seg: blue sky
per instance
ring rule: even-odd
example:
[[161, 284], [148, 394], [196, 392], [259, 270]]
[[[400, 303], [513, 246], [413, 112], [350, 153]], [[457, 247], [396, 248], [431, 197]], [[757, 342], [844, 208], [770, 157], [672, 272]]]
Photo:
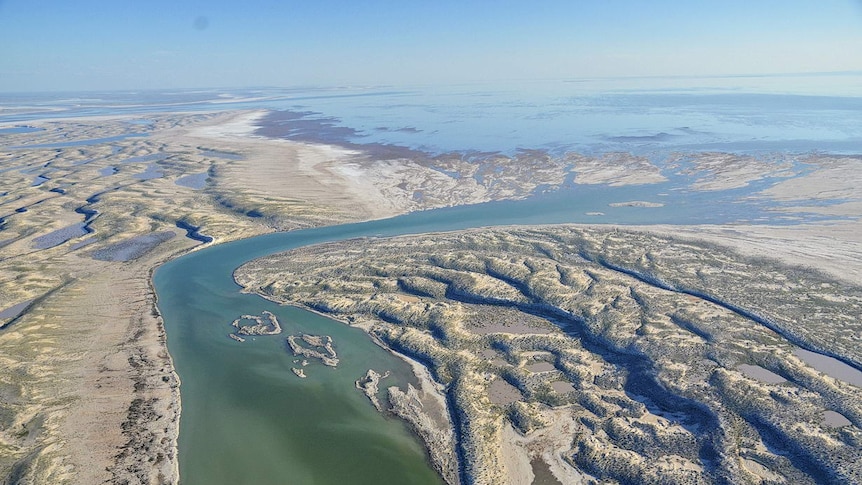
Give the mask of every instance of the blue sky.
[[843, 71], [862, 71], [862, 0], [731, 0], [717, 1], [641, 0], [427, 1], [246, 0], [242, 1], [84, 0], [0, 0], [0, 92], [214, 87], [423, 84], [532, 79], [560, 79], [632, 76], [693, 76]]

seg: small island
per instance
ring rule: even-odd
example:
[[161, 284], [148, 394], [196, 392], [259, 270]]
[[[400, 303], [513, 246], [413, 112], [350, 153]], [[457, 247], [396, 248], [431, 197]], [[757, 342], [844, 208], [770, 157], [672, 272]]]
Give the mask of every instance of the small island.
[[295, 356], [300, 356], [308, 358], [317, 359], [324, 365], [332, 367], [337, 367], [339, 360], [336, 352], [334, 349], [331, 336], [322, 336], [303, 334], [298, 338], [292, 335], [287, 337], [287, 342], [289, 347]]
[[[243, 315], [235, 320], [230, 324], [236, 329], [236, 334], [241, 335], [276, 335], [282, 333], [282, 328], [276, 316], [272, 313], [268, 311], [263, 311], [262, 316], [252, 315]], [[255, 322], [255, 325], [241, 325], [246, 320]], [[268, 319], [265, 323], [264, 318]]]

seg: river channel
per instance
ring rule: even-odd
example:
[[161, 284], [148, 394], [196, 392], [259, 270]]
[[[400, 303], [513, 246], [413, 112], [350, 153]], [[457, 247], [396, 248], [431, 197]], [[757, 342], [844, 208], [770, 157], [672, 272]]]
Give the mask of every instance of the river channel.
[[[390, 219], [273, 234], [212, 246], [166, 263], [155, 272], [154, 282], [168, 337], [168, 347], [181, 380], [182, 410], [179, 439], [180, 471], [183, 485], [295, 483], [323, 484], [442, 483], [428, 463], [423, 447], [402, 422], [380, 415], [353, 383], [369, 369], [393, 372], [381, 387], [405, 383], [413, 377], [406, 363], [374, 344], [363, 331], [303, 310], [278, 305], [251, 294], [242, 294], [231, 273], [244, 262], [273, 253], [317, 243], [354, 238], [426, 233], [492, 225], [559, 223], [563, 222], [636, 224], [653, 223], [717, 223], [768, 218], [762, 207], [749, 203], [727, 204], [728, 212], [716, 211], [715, 201], [723, 196], [715, 193], [706, 198], [670, 191], [664, 184], [636, 187], [575, 187], [517, 202], [499, 202], [419, 212]], [[331, 336], [341, 361], [336, 369], [312, 363], [303, 369], [308, 377], [302, 380], [290, 370], [298, 365], [285, 344], [285, 335], [302, 333]], [[259, 315], [265, 310], [277, 315], [285, 330], [281, 335], [249, 337], [242, 343], [229, 339], [232, 321], [244, 314]], [[608, 203], [623, 200], [661, 200], [663, 207], [610, 207]], [[736, 198], [744, 194], [727, 192], [726, 197]], [[599, 217], [586, 214], [604, 212]]]

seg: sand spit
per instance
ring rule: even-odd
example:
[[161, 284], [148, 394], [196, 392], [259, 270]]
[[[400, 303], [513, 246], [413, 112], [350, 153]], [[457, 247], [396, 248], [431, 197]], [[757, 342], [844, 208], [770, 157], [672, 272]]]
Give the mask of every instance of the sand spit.
[[665, 205], [663, 203], [659, 203], [646, 201], [627, 201], [625, 202], [617, 202], [607, 204], [611, 207], [630, 207], [651, 208], [662, 207]]
[[797, 157], [777, 154], [763, 157], [713, 152], [692, 154], [673, 154], [666, 163], [679, 175], [693, 177], [691, 188], [695, 190], [706, 191], [715, 191], [745, 187], [757, 181], [769, 178], [779, 179], [791, 177], [800, 173], [794, 163]]
[[409, 384], [406, 392], [394, 386], [388, 388], [388, 397], [391, 412], [408, 423], [425, 444], [432, 464], [448, 484], [457, 485], [461, 483], [459, 464], [456, 442], [456, 430], [449, 412], [444, 388], [434, 380], [426, 367], [417, 361], [397, 352], [392, 354], [402, 359], [410, 365], [419, 380], [418, 389]]
[[372, 369], [369, 369], [364, 377], [361, 378], [355, 382], [356, 387], [366, 395], [377, 410], [382, 411], [383, 410], [377, 396], [380, 381], [390, 375], [389, 371], [387, 371], [382, 375]]

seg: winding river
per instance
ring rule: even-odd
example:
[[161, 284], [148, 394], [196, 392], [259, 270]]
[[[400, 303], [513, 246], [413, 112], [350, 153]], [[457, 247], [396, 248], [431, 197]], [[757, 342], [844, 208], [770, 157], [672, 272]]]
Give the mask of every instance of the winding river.
[[[181, 380], [182, 412], [179, 440], [179, 461], [183, 485], [294, 483], [335, 484], [391, 483], [440, 484], [441, 480], [429, 465], [422, 445], [399, 420], [382, 417], [353, 383], [370, 368], [393, 373], [380, 387], [408, 382], [413, 377], [407, 364], [374, 344], [363, 331], [297, 308], [283, 307], [251, 294], [242, 294], [231, 273], [245, 261], [297, 247], [351, 238], [423, 233], [495, 225], [574, 222], [591, 223], [717, 223], [763, 217], [762, 208], [750, 203], [726, 204], [731, 212], [715, 212], [716, 193], [707, 198], [694, 194], [658, 195], [667, 192], [666, 184], [634, 187], [576, 187], [515, 202], [499, 202], [420, 212], [389, 219], [267, 235], [205, 248], [165, 264], [155, 272], [154, 282], [168, 337], [168, 347]], [[309, 378], [299, 379], [290, 369], [299, 365], [285, 347], [285, 335], [306, 333], [331, 336], [342, 363], [335, 369], [312, 363], [304, 369]], [[249, 337], [241, 343], [228, 338], [233, 320], [244, 314], [261, 314], [265, 309], [277, 315], [284, 328], [284, 335]], [[608, 203], [623, 200], [661, 200], [663, 207], [609, 207]], [[593, 212], [606, 213], [600, 217], [584, 215]]]

